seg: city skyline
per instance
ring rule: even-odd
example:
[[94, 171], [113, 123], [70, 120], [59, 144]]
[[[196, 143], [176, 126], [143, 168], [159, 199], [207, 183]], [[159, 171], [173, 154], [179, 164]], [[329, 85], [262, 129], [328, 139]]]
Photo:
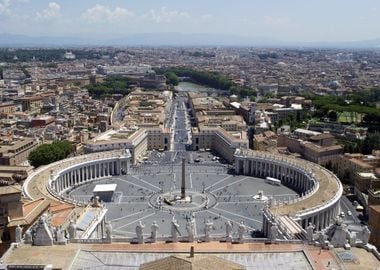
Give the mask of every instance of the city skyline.
[[233, 5], [226, 1], [203, 1], [181, 2], [169, 0], [161, 1], [87, 1], [75, 2], [71, 0], [65, 1], [0, 0], [0, 33], [18, 35], [56, 37], [79, 37], [96, 36], [99, 40], [103, 40], [139, 34], [179, 33], [184, 34], [205, 34], [241, 37], [247, 40], [269, 40], [273, 43], [280, 42], [345, 42], [371, 40], [380, 38], [380, 34], [376, 26], [380, 24], [380, 18], [376, 15], [380, 8], [380, 3], [374, 0], [356, 1], [325, 0], [304, 2], [299, 0], [289, 1], [239, 1]]

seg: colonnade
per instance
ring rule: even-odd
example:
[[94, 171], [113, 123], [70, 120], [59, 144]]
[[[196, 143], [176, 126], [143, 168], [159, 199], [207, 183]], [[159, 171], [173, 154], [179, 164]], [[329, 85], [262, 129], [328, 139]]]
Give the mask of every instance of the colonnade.
[[235, 167], [235, 171], [240, 174], [252, 176], [262, 178], [268, 177], [272, 177], [280, 180], [285, 185], [290, 187], [299, 193], [307, 193], [317, 185], [317, 183], [312, 174], [308, 172], [302, 167], [295, 164], [290, 164], [282, 163], [276, 160], [260, 157], [249, 157], [245, 158], [236, 158]]
[[317, 213], [313, 214], [304, 217], [298, 221], [302, 228], [306, 229], [310, 222], [315, 228], [315, 230], [319, 231], [327, 227], [333, 223], [340, 212], [340, 205], [339, 203], [330, 207], [323, 209]]
[[53, 180], [51, 183], [52, 188], [58, 193], [62, 193], [71, 187], [93, 180], [117, 175], [126, 174], [128, 169], [128, 164], [127, 159], [119, 158], [110, 158], [112, 159], [96, 160], [87, 162], [74, 165], [67, 168], [57, 173], [57, 175], [53, 176]]
[[[300, 194], [300, 198], [293, 203], [302, 203], [302, 200], [317, 193], [320, 181], [313, 171], [317, 165], [311, 164], [305, 161], [295, 162], [288, 158], [269, 154], [261, 152], [251, 152], [251, 155], [243, 154], [235, 154], [235, 169], [236, 173], [246, 175], [262, 178], [271, 177], [281, 180], [281, 183], [291, 188]], [[322, 230], [332, 224], [340, 212], [340, 205], [339, 201], [342, 191], [341, 183], [338, 183], [338, 189], [335, 195], [333, 194], [329, 201], [321, 201], [319, 205], [317, 202], [308, 209], [306, 205], [301, 211], [297, 212], [296, 214], [292, 213], [291, 221], [284, 226], [294, 227], [285, 229], [293, 232], [307, 228], [309, 223], [313, 224], [316, 230]], [[270, 233], [270, 228], [273, 222], [273, 217], [269, 220], [264, 220], [268, 217], [264, 216], [263, 229], [264, 233]], [[324, 181], [340, 181], [331, 173], [326, 171]], [[319, 170], [325, 170], [318, 167]], [[284, 213], [280, 211], [284, 216]]]

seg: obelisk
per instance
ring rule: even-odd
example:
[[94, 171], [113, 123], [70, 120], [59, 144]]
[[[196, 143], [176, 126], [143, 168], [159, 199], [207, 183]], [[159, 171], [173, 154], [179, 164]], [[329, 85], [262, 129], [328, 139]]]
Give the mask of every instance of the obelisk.
[[186, 196], [185, 191], [185, 165], [186, 159], [184, 158], [182, 158], [182, 176], [181, 191], [181, 199], [185, 199]]

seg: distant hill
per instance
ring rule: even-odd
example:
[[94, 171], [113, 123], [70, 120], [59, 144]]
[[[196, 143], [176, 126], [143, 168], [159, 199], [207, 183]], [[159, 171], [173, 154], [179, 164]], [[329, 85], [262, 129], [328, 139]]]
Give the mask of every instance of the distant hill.
[[57, 37], [41, 36], [37, 37], [33, 36], [9, 34], [6, 33], [0, 34], [0, 47], [56, 47], [79, 46], [241, 46], [264, 47], [279, 47], [334, 48], [380, 48], [380, 39], [363, 41], [345, 42], [285, 42], [273, 39], [258, 37], [254, 38], [248, 37], [230, 35], [212, 34], [200, 34], [196, 33], [192, 34], [178, 33], [147, 33], [124, 35], [126, 36], [103, 37], [84, 36], [78, 37]]

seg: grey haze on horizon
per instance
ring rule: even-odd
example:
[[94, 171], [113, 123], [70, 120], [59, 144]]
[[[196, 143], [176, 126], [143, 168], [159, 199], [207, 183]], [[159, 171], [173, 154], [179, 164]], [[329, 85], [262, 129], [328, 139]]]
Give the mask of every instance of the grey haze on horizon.
[[0, 0], [0, 46], [27, 46], [94, 45], [135, 46], [133, 45], [154, 46], [164, 45], [171, 46], [294, 46], [317, 47], [342, 47], [375, 48], [379, 47], [380, 31], [378, 27], [380, 23], [380, 0], [286, 0], [240, 0], [232, 2], [227, 0], [195, 0], [189, 1], [167, 0], [58, 0]]

